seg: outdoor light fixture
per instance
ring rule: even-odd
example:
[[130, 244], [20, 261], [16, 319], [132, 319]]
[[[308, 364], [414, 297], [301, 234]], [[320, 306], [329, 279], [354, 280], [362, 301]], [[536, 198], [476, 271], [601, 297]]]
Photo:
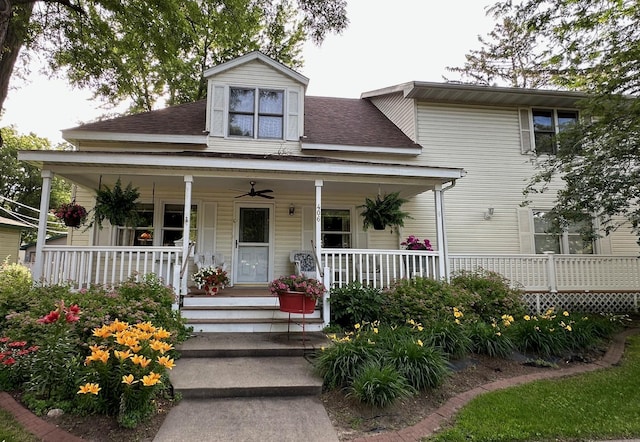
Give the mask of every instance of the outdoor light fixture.
[[484, 219], [486, 220], [490, 220], [494, 214], [494, 209], [493, 207], [489, 207], [485, 213], [484, 211]]
[[290, 204], [289, 209], [289, 216], [293, 216], [295, 213], [295, 207], [292, 202], [292, 204]]

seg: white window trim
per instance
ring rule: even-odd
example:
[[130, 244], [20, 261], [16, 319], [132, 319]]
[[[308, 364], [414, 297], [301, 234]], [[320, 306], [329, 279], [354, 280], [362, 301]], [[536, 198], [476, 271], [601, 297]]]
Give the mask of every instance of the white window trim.
[[[550, 155], [547, 153], [539, 153], [536, 148], [535, 137], [536, 132], [533, 117], [533, 110], [548, 111], [552, 111], [554, 130], [555, 135], [559, 135], [558, 112], [574, 112], [577, 114], [577, 118], [580, 119], [580, 113], [577, 109], [553, 107], [537, 106], [527, 108], [528, 112], [529, 128], [525, 128], [521, 127], [524, 137], [525, 131], [529, 131], [530, 150], [526, 152], [524, 148], [522, 153], [532, 153], [539, 155]], [[550, 154], [555, 156], [555, 153]], [[556, 152], [558, 148], [556, 145]]]
[[[544, 235], [535, 231], [535, 223], [533, 215], [534, 212], [543, 212], [547, 213], [550, 209], [546, 209], [534, 208], [536, 209], [531, 209], [529, 213], [530, 215], [532, 234], [532, 249], [535, 254], [541, 254], [536, 252], [536, 248], [535, 239], [537, 235]], [[569, 253], [569, 233], [567, 230], [563, 230], [561, 234], [558, 235], [560, 240], [560, 254], [565, 254], [578, 255], [580, 254], [573, 254]], [[592, 241], [592, 247], [593, 253], [590, 255], [594, 255], [598, 254], [597, 241]], [[598, 228], [597, 227], [593, 219], [592, 220], [592, 224], [594, 229]], [[550, 234], [544, 234], [550, 236], [554, 234], [548, 233]]]
[[[244, 85], [234, 85], [233, 84], [225, 86], [224, 109], [224, 137], [233, 140], [248, 140], [264, 142], [278, 142], [287, 140], [287, 135], [289, 108], [289, 95], [290, 89], [286, 87], [275, 87]], [[253, 89], [255, 93], [254, 108], [254, 127], [253, 129], [254, 133], [253, 137], [235, 136], [229, 134], [229, 119], [230, 109], [229, 102], [231, 89]], [[259, 138], [258, 135], [259, 128], [258, 124], [259, 116], [259, 90], [279, 91], [283, 93], [282, 138]]]
[[[349, 212], [350, 229], [348, 233], [350, 237], [350, 248], [355, 248], [355, 242], [357, 233], [355, 229], [354, 220], [354, 211], [353, 207], [337, 206], [323, 206], [321, 210], [324, 212], [326, 210], [343, 210]], [[324, 230], [321, 230], [321, 236], [325, 233], [331, 233], [333, 232], [328, 232]], [[342, 236], [343, 235], [348, 232], [341, 232]], [[324, 243], [322, 246], [325, 247]], [[322, 221], [321, 226], [322, 228]]]

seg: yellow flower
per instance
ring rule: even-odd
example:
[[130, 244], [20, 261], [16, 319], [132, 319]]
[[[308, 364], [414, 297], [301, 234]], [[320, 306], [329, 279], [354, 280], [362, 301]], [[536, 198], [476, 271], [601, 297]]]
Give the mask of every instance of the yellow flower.
[[456, 318], [460, 318], [464, 316], [464, 314], [459, 310], [455, 307], [453, 309], [454, 317]]
[[98, 384], [94, 383], [87, 383], [83, 386], [80, 386], [80, 388], [77, 394], [88, 394], [88, 393], [92, 394], [97, 395], [98, 393], [101, 389]]
[[139, 365], [144, 368], [148, 366], [151, 362], [151, 359], [146, 358], [145, 356], [139, 355], [135, 354], [137, 355], [132, 356], [131, 359], [134, 364]]
[[455, 321], [456, 324], [461, 324], [460, 320], [456, 318]]
[[569, 313], [568, 311], [564, 311], [563, 314], [563, 316], [567, 317], [568, 315], [569, 317]]
[[165, 339], [171, 336], [171, 333], [167, 331], [161, 327], [160, 327], [158, 328], [157, 328], [154, 334], [155, 339]]
[[105, 338], [109, 337], [113, 334], [112, 333], [109, 327], [105, 326], [103, 326], [99, 328], [95, 328], [93, 331], [93, 335], [100, 338]]
[[379, 329], [376, 327], [374, 327], [373, 330], [374, 334], [378, 334], [379, 333]]
[[136, 328], [145, 332], [155, 333], [156, 329], [152, 324], [151, 322], [144, 322], [136, 324]]
[[122, 322], [117, 319], [112, 323], [111, 323], [109, 327], [115, 332], [121, 332], [125, 330], [129, 327], [129, 324], [125, 322]]
[[132, 352], [130, 350], [122, 351], [114, 350], [114, 354], [116, 358], [117, 358], [121, 361], [123, 361], [131, 357], [132, 356]]
[[567, 331], [572, 331], [572, 327], [569, 325], [567, 325], [566, 328]]
[[497, 332], [496, 334], [497, 336], [501, 336], [501, 332]]
[[172, 349], [173, 347], [172, 345], [158, 340], [154, 340], [150, 341], [150, 346], [153, 350], [158, 351], [162, 354], [163, 354], [167, 351]]
[[354, 326], [355, 330], [356, 330], [360, 329], [361, 325], [358, 323], [357, 322]]
[[424, 343], [423, 345], [423, 340], [422, 342], [419, 338], [416, 343], [421, 347], [423, 347]]
[[133, 374], [128, 374], [130, 375], [123, 375], [122, 378], [122, 383], [129, 385], [132, 385], [134, 382], [134, 378]]
[[529, 315], [525, 315], [524, 318], [525, 321], [530, 321], [530, 319], [531, 319]]
[[151, 386], [155, 385], [160, 382], [161, 375], [153, 372], [152, 372], [148, 375], [143, 376], [142, 381], [143, 385], [146, 386]]
[[157, 358], [158, 363], [169, 369], [171, 369], [175, 366], [174, 359], [170, 358], [167, 356], [163, 356]]

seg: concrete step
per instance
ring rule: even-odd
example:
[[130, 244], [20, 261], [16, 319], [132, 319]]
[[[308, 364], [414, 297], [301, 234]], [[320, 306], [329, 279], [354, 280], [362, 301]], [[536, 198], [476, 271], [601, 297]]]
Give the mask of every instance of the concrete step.
[[328, 343], [323, 334], [292, 334], [228, 333], [226, 334], [196, 334], [178, 348], [182, 356], [177, 362], [175, 368], [169, 373], [174, 390], [186, 398], [198, 399], [211, 398], [228, 398], [298, 396], [318, 396], [322, 390], [322, 380], [314, 374], [311, 362], [306, 356]]

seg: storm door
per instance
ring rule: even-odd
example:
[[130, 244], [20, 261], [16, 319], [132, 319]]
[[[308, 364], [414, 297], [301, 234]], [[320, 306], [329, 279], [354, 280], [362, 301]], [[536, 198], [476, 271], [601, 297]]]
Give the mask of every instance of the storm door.
[[235, 245], [236, 249], [234, 270], [235, 274], [235, 284], [247, 284], [266, 283], [270, 281], [271, 269], [271, 241], [272, 233], [271, 206], [265, 205], [255, 205], [251, 206], [238, 206], [236, 214], [237, 226]]

